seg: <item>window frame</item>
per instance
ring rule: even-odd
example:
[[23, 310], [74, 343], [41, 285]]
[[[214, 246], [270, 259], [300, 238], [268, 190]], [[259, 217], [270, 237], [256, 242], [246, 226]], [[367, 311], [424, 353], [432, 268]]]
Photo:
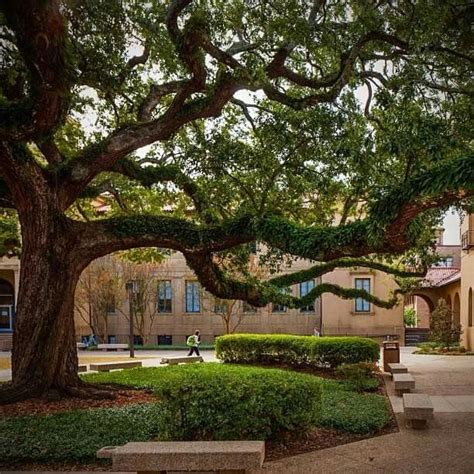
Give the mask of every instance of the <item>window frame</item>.
[[[372, 304], [368, 301], [359, 296], [354, 299], [354, 312], [358, 314], [367, 314], [372, 312]], [[368, 277], [354, 277], [354, 289], [362, 289], [366, 291], [371, 294], [372, 288], [372, 278]], [[368, 290], [363, 284], [362, 287], [358, 287], [358, 281], [363, 281], [361, 282], [368, 281]], [[358, 304], [362, 302], [362, 309], [359, 309]]]
[[[299, 294], [300, 298], [304, 296], [314, 289], [316, 286], [315, 281], [316, 280], [313, 279], [302, 282], [299, 283]], [[305, 313], [314, 313], [316, 306], [315, 301], [314, 299], [313, 303], [304, 307], [300, 308], [300, 312]], [[305, 283], [307, 287], [310, 282], [312, 285], [311, 289], [306, 288], [307, 292], [303, 294], [302, 291], [303, 286]]]
[[[185, 280], [185, 299], [184, 297], [185, 313], [193, 314], [201, 313], [202, 302], [201, 287], [198, 280]], [[192, 293], [192, 307], [195, 308], [195, 295], [197, 295], [198, 301], [198, 309], [190, 309], [188, 298], [189, 294], [188, 289], [188, 285], [192, 285], [190, 284], [196, 285], [197, 291]]]
[[[159, 314], [169, 314], [173, 313], [173, 289], [172, 280], [166, 280], [162, 279], [164, 280], [159, 280], [157, 286], [157, 290], [156, 309]], [[160, 297], [161, 285], [169, 282], [169, 287], [165, 286], [164, 291], [165, 297], [163, 298]], [[160, 310], [160, 301], [163, 301], [166, 308], [165, 310]], [[170, 296], [171, 297], [167, 298], [167, 291], [169, 289]], [[168, 311], [167, 304], [169, 300], [169, 309]]]

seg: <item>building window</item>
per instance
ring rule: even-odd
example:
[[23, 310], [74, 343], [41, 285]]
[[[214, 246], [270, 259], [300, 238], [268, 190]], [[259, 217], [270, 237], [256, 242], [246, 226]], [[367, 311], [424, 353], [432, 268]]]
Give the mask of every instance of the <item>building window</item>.
[[172, 313], [172, 286], [170, 280], [162, 280], [164, 281], [159, 281], [158, 286], [158, 290], [157, 309], [159, 313]]
[[[362, 298], [355, 298], [355, 312], [362, 313], [370, 312], [370, 303]], [[370, 278], [355, 278], [355, 289], [366, 290], [369, 294], [371, 290], [371, 283]]]
[[229, 307], [228, 303], [224, 300], [218, 299], [216, 299], [214, 303], [214, 313], [219, 314], [226, 314], [228, 311]]
[[434, 266], [439, 267], [452, 267], [453, 265], [453, 257], [451, 256], [447, 256], [440, 259], [436, 262]]
[[0, 279], [0, 332], [12, 332], [13, 328], [14, 302], [14, 290], [12, 285], [6, 280]]
[[185, 287], [186, 289], [185, 300], [186, 308], [186, 312], [191, 313], [200, 312], [200, 284], [196, 281], [186, 281]]
[[[272, 312], [287, 312], [287, 308], [288, 309], [285, 305], [277, 304], [273, 304], [272, 308]], [[280, 291], [287, 294], [291, 292], [291, 289], [289, 288], [282, 288]]]
[[107, 314], [115, 315], [116, 313], [116, 300], [115, 295], [110, 295], [106, 303], [106, 310]]
[[158, 335], [158, 344], [161, 345], [172, 345], [172, 336], [170, 335]]
[[134, 345], [137, 346], [143, 346], [143, 339], [142, 337], [138, 335], [134, 335], [133, 340], [134, 338]]
[[[308, 281], [302, 282], [301, 281], [299, 291], [300, 289], [300, 296], [301, 298], [305, 296], [313, 290], [315, 286], [314, 280], [310, 280]], [[315, 310], [314, 301], [313, 303], [301, 308], [300, 312], [314, 312]]]
[[243, 314], [244, 313], [256, 313], [257, 309], [256, 307], [244, 301], [242, 307]]
[[108, 335], [108, 338], [107, 339], [109, 344], [115, 344], [117, 343], [117, 339], [115, 335]]

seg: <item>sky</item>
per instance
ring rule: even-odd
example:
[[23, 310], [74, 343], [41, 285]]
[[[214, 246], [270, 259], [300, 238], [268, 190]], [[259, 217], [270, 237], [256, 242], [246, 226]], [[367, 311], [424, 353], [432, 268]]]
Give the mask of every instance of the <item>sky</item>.
[[443, 223], [443, 226], [445, 230], [444, 235], [444, 244], [449, 245], [456, 245], [460, 244], [460, 235], [459, 231], [460, 225], [460, 221], [459, 214], [456, 212], [454, 213], [450, 211], [446, 213]]

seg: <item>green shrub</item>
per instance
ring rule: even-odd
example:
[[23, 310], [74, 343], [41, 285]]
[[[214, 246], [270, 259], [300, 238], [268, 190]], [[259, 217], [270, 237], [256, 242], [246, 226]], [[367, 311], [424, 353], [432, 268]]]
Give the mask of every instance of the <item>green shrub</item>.
[[405, 308], [404, 313], [404, 325], [407, 327], [416, 327], [416, 326], [418, 322], [418, 317], [416, 311], [412, 308]]
[[380, 384], [377, 375], [380, 371], [377, 365], [374, 363], [360, 362], [362, 363], [350, 364], [342, 364], [336, 369], [336, 373], [343, 378], [351, 385], [354, 390], [359, 391], [376, 390]]
[[287, 364], [292, 366], [303, 365], [315, 365], [321, 367], [329, 367], [334, 368], [344, 363], [375, 362], [379, 359], [379, 344], [372, 339], [356, 337], [324, 337], [281, 335], [242, 334], [220, 336], [216, 340], [216, 356], [225, 362], [232, 363], [238, 363]]
[[348, 390], [340, 389], [342, 384], [334, 381], [324, 381], [322, 388], [322, 407], [318, 421], [318, 425], [330, 428], [338, 429], [361, 434], [366, 434], [375, 432], [386, 426], [390, 421], [391, 417], [391, 413], [388, 400], [384, 396], [375, 394], [362, 394]]
[[136, 369], [106, 374], [96, 374], [83, 377], [87, 380], [94, 382], [113, 382], [135, 387], [151, 389], [160, 401], [163, 418], [160, 430], [160, 439], [179, 440], [211, 440], [266, 439], [286, 430], [304, 430], [312, 425], [320, 409], [320, 379], [309, 375], [280, 370], [206, 363], [206, 364], [173, 367]]
[[40, 416], [27, 416], [4, 418], [0, 418], [0, 464], [8, 464], [32, 462], [70, 462], [91, 463], [96, 461], [95, 452], [106, 445], [122, 445], [130, 441], [148, 441], [155, 437], [161, 424], [161, 412], [157, 403], [144, 405], [105, 409], [85, 410]]

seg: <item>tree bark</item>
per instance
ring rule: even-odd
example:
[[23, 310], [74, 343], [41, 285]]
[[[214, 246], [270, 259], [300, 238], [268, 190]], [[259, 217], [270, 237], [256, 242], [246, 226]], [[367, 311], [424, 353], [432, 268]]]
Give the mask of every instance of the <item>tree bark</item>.
[[46, 205], [33, 207], [34, 211], [20, 212], [23, 239], [22, 244], [20, 283], [13, 338], [12, 367], [12, 381], [0, 388], [0, 403], [8, 403], [27, 398], [41, 396], [56, 398], [66, 395], [81, 396], [108, 396], [104, 392], [85, 384], [78, 375], [78, 363], [74, 323], [74, 293], [79, 276], [89, 260], [80, 247], [80, 232], [70, 226], [70, 221]]

